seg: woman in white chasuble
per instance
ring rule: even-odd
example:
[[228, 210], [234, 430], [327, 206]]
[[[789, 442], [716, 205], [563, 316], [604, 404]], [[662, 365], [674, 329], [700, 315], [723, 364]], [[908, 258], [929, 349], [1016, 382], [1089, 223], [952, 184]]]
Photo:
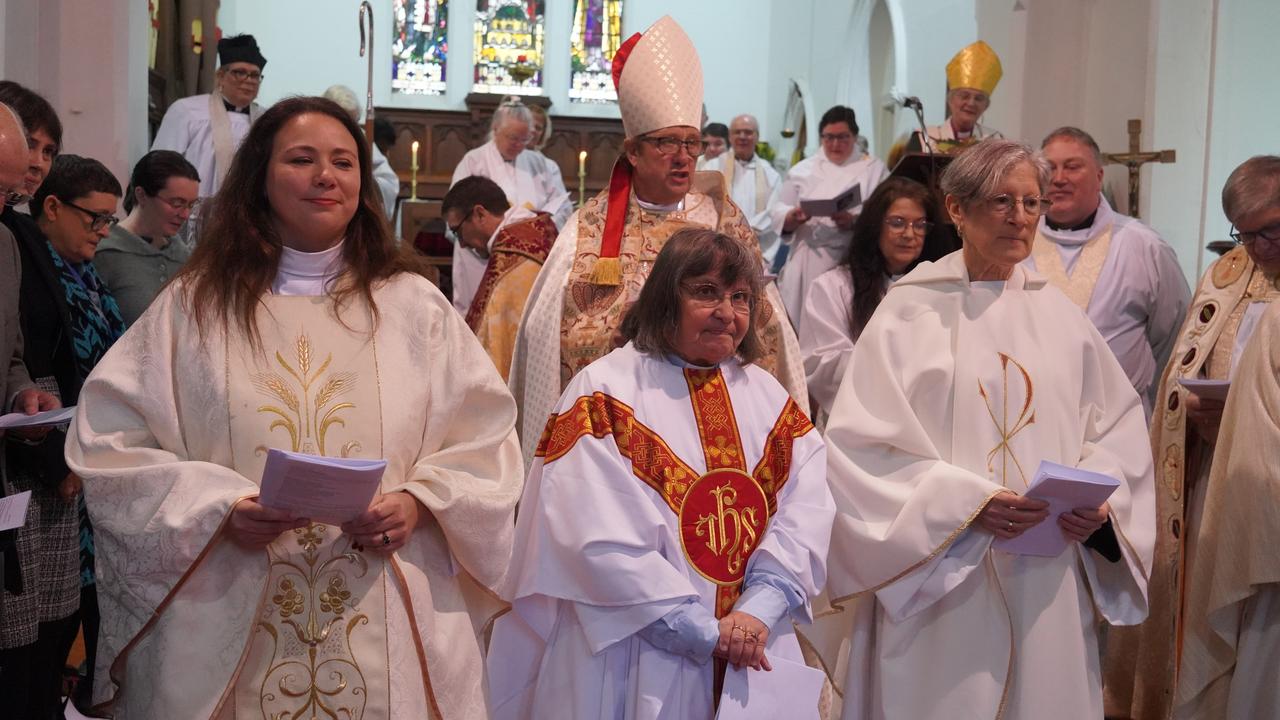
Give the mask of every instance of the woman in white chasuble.
[[[1019, 264], [1030, 252], [1036, 222], [1046, 206], [1047, 163], [1024, 144], [989, 139], [954, 159], [941, 180], [948, 211], [965, 243], [960, 251], [921, 265], [894, 284], [859, 337], [827, 427], [830, 484], [838, 507], [829, 559], [829, 597], [841, 611], [822, 620], [846, 628], [841, 638], [814, 634], [843, 693], [843, 718], [1003, 718], [1072, 719], [1103, 716], [1097, 628], [1100, 617], [1114, 625], [1135, 625], [1147, 615], [1146, 586], [1154, 539], [1152, 462], [1142, 404], [1117, 361], [1087, 317], [1059, 291]], [[1025, 496], [1041, 460], [1104, 474], [1120, 483], [1105, 505], [1071, 508], [1051, 518], [1045, 502]], [[1017, 538], [1043, 522], [1068, 542], [1057, 555], [1015, 554], [992, 541]]]
[[[802, 660], [791, 622], [810, 619], [810, 601], [823, 585], [833, 505], [825, 481], [825, 449], [821, 437], [783, 387], [766, 372], [750, 363], [764, 352], [758, 333], [768, 311], [755, 250], [711, 229], [692, 227], [676, 231], [657, 256], [650, 276], [621, 328], [627, 344], [589, 365], [571, 380], [546, 428], [521, 501], [512, 569], [503, 592], [513, 609], [495, 623], [489, 658], [491, 702], [495, 718], [605, 720], [711, 718], [725, 662], [752, 674]], [[818, 696], [793, 697], [798, 717], [816, 717]]]
[[[446, 299], [419, 274], [417, 261], [397, 249], [382, 213], [367, 146], [358, 128], [336, 104], [319, 98], [291, 98], [272, 107], [254, 124], [212, 206], [192, 259], [88, 378], [68, 443], [68, 463], [85, 478], [87, 504], [99, 531], [102, 630], [95, 703], [121, 718], [272, 718], [293, 716], [383, 718], [484, 718], [482, 630], [500, 606], [495, 595], [508, 566], [522, 468], [514, 428], [515, 404], [485, 354]], [[387, 460], [380, 488], [368, 510], [341, 526], [310, 521], [257, 502], [266, 451], [272, 448], [322, 455]]]

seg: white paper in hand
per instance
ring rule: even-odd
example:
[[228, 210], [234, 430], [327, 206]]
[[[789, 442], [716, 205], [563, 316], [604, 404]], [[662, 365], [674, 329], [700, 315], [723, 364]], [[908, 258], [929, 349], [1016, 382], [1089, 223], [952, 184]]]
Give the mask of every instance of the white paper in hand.
[[1181, 378], [1178, 382], [1195, 395], [1203, 399], [1225, 401], [1228, 395], [1231, 384], [1229, 380], [1217, 380], [1194, 378]]
[[862, 204], [861, 186], [855, 183], [854, 185], [836, 196], [828, 199], [801, 199], [799, 204], [802, 210], [811, 217], [827, 217], [832, 216], [842, 211], [850, 210]]
[[793, 720], [819, 720], [818, 705], [825, 676], [821, 671], [776, 655], [769, 655], [772, 671], [727, 668], [716, 720], [760, 720], [778, 718]]
[[378, 489], [387, 464], [384, 459], [372, 460], [325, 457], [270, 449], [264, 466], [259, 501], [263, 506], [287, 511], [313, 521], [339, 525], [353, 519], [367, 509]]
[[31, 496], [30, 490], [0, 498], [0, 531], [4, 531], [22, 527], [25, 525], [29, 503]]
[[1049, 502], [1048, 518], [1012, 539], [997, 538], [992, 547], [1008, 553], [1051, 557], [1059, 555], [1067, 546], [1067, 539], [1058, 523], [1057, 517], [1076, 508], [1101, 506], [1119, 486], [1119, 480], [1103, 474], [1042, 460], [1024, 496]]
[[0, 417], [0, 430], [33, 427], [53, 426], [68, 423], [74, 418], [75, 406], [71, 406], [37, 413], [30, 415], [18, 412], [6, 414]]

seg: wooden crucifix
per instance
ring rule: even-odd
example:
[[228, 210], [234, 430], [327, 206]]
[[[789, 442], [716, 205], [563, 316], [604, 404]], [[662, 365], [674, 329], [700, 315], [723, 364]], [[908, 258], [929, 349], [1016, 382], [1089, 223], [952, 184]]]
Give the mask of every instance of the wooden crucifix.
[[1124, 153], [1103, 153], [1104, 161], [1108, 164], [1118, 164], [1126, 166], [1128, 170], [1129, 205], [1128, 211], [1131, 216], [1139, 218], [1140, 168], [1148, 162], [1171, 163], [1176, 162], [1176, 150], [1168, 150], [1145, 152], [1140, 151], [1140, 139], [1142, 127], [1141, 119], [1128, 119], [1129, 151]]

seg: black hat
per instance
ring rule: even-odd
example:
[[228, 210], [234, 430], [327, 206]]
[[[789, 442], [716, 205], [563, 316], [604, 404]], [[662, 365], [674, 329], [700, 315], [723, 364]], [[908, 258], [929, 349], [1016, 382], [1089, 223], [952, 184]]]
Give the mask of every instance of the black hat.
[[260, 70], [264, 69], [267, 61], [260, 52], [255, 38], [247, 33], [223, 38], [218, 41], [217, 48], [220, 64], [224, 66], [236, 62], [245, 62], [257, 66]]

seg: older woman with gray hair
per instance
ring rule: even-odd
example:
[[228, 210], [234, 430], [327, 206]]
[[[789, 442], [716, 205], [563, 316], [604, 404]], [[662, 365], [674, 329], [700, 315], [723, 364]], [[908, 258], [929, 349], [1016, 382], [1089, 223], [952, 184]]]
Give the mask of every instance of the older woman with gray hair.
[[[965, 243], [961, 250], [906, 274], [886, 295], [857, 342], [827, 428], [829, 480], [837, 505], [826, 590], [839, 612], [825, 618], [845, 631], [816, 637], [843, 693], [843, 718], [950, 718], [960, 707], [971, 717], [1076, 718], [1103, 716], [1096, 617], [1121, 625], [1138, 623], [1146, 616], [1146, 581], [1154, 535], [1152, 465], [1142, 404], [1099, 332], [1068, 297], [1019, 264], [1029, 254], [1036, 221], [1046, 207], [1047, 164], [1022, 143], [992, 139], [978, 144], [953, 161], [941, 179], [948, 211]], [[1049, 504], [1029, 490], [1039, 468], [1061, 478], [1089, 471], [1109, 477], [1117, 487], [1106, 502]]]
[[[781, 385], [751, 361], [765, 353], [758, 331], [766, 312], [757, 254], [733, 239], [708, 228], [677, 230], [657, 256], [651, 274], [621, 328], [627, 344], [588, 366], [571, 381], [546, 427], [521, 501], [515, 554], [504, 593], [513, 610], [496, 623], [489, 656], [491, 706], [494, 718], [710, 718], [726, 664], [755, 671], [802, 660], [791, 622], [811, 619], [810, 600], [822, 588], [833, 507], [824, 479], [826, 458], [822, 438]], [[818, 708], [816, 694], [793, 699], [797, 707]]]
[[[572, 202], [559, 172], [551, 173], [542, 155], [526, 151], [533, 138], [533, 113], [515, 96], [503, 101], [493, 115], [488, 142], [466, 153], [455, 170], [451, 182], [451, 187], [465, 177], [477, 175], [489, 178], [502, 188], [512, 206], [551, 214], [558, 228], [562, 229], [573, 211]], [[455, 242], [452, 271], [452, 302], [461, 314], [466, 314], [477, 290], [487, 262], [475, 252]]]

